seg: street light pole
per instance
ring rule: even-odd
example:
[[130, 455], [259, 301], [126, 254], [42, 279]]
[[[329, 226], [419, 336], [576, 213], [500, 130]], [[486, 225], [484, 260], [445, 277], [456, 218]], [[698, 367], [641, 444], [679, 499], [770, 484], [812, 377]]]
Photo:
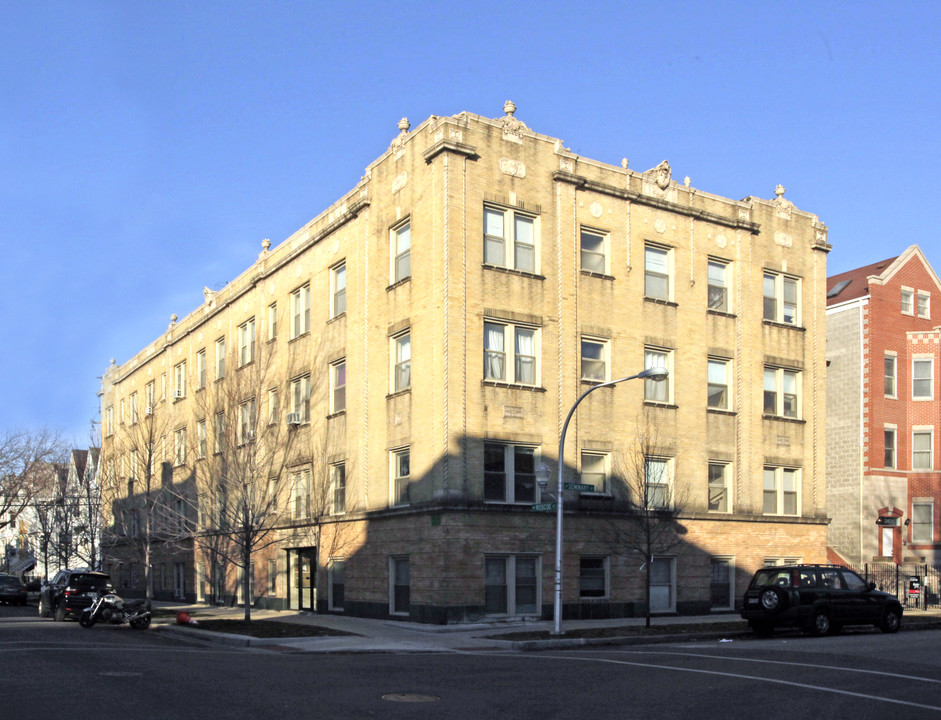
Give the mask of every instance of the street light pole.
[[563, 510], [564, 468], [564, 451], [565, 439], [568, 425], [578, 406], [583, 399], [592, 392], [600, 388], [612, 386], [625, 381], [642, 378], [657, 381], [665, 380], [668, 376], [668, 369], [661, 367], [653, 367], [644, 370], [637, 374], [597, 384], [591, 387], [580, 395], [569, 411], [562, 428], [559, 444], [558, 463], [557, 517], [555, 559], [554, 602], [554, 622], [553, 635], [564, 635], [561, 625], [562, 605], [562, 566]]

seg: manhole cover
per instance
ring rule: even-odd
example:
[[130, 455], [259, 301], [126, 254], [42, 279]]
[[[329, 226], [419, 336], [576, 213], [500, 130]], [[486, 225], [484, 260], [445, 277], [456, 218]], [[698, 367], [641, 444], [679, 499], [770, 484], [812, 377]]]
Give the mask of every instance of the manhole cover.
[[109, 677], [137, 677], [142, 675], [142, 672], [124, 671], [107, 671], [99, 673], [100, 676]]
[[431, 695], [412, 693], [392, 693], [381, 696], [382, 699], [393, 702], [418, 703], [438, 701], [441, 698]]

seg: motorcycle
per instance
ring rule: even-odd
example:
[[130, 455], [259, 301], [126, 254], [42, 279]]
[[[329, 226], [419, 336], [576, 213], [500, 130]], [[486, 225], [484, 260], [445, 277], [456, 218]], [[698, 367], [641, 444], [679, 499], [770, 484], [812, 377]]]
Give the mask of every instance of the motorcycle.
[[99, 593], [90, 606], [84, 609], [79, 618], [79, 624], [84, 628], [91, 628], [98, 622], [120, 625], [126, 622], [134, 629], [145, 629], [150, 626], [152, 614], [149, 606], [146, 600], [137, 600], [125, 601], [115, 593]]

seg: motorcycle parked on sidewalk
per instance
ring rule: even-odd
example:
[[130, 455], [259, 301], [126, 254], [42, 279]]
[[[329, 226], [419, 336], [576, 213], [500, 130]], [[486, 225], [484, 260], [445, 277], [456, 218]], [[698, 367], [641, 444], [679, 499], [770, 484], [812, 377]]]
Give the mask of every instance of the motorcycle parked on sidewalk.
[[89, 607], [84, 609], [79, 618], [80, 625], [84, 628], [92, 628], [98, 621], [117, 625], [127, 622], [133, 629], [145, 629], [150, 626], [152, 615], [150, 607], [146, 600], [138, 600], [124, 601], [117, 593], [101, 593], [97, 596]]

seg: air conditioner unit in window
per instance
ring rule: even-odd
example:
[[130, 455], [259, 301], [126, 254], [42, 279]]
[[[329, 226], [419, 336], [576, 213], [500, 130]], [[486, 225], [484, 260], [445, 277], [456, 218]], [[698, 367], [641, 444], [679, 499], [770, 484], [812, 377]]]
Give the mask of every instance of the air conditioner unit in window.
[[255, 431], [253, 430], [250, 430], [246, 431], [245, 436], [246, 441], [251, 441], [255, 439]]
[[300, 425], [300, 414], [296, 412], [290, 412], [292, 413], [287, 413], [286, 420], [289, 425]]
[[175, 389], [174, 392], [174, 398], [176, 399], [180, 399], [184, 397], [184, 391], [181, 389]]
[[153, 406], [149, 405], [145, 407], [145, 415], [149, 416], [153, 414]]

